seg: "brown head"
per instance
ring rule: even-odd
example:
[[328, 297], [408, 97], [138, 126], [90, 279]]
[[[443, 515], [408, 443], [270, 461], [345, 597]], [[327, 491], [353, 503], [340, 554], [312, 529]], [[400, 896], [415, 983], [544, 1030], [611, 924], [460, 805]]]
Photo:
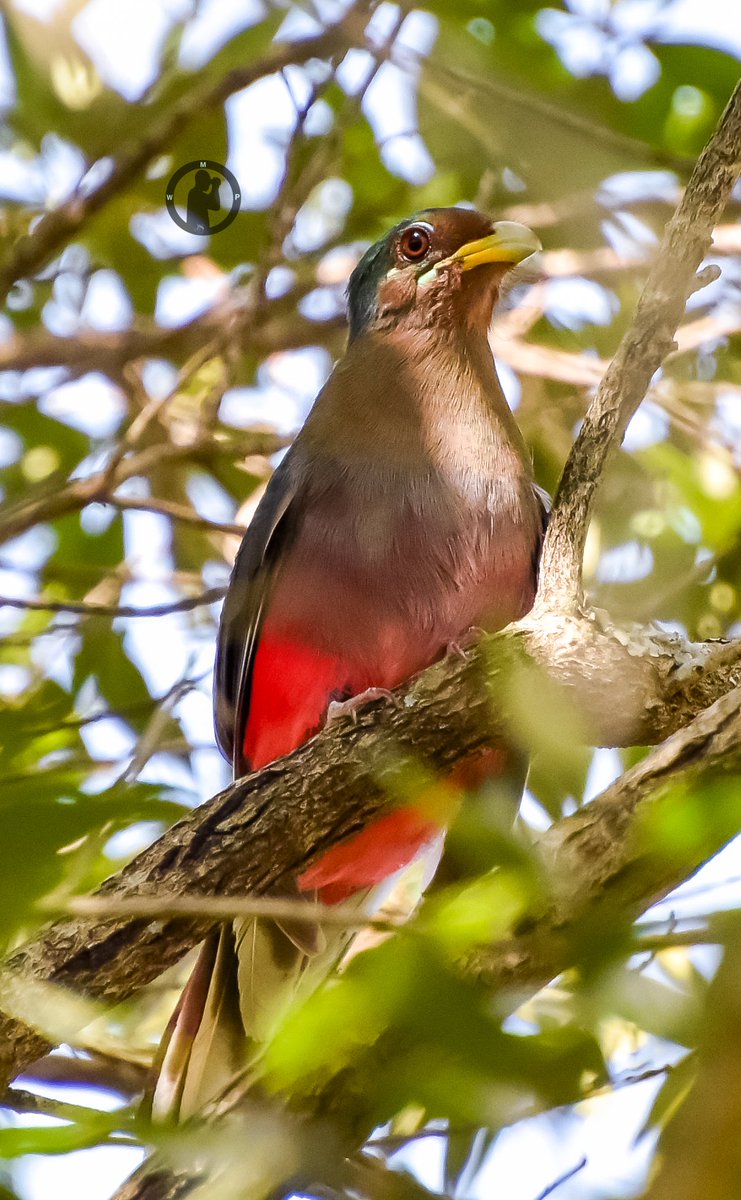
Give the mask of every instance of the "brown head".
[[452, 322], [485, 333], [504, 277], [512, 267], [541, 248], [537, 237], [526, 226], [507, 221], [495, 222], [478, 211], [461, 208], [425, 209], [397, 226], [366, 252], [349, 280], [348, 299], [351, 340], [368, 330], [428, 329], [444, 327]]

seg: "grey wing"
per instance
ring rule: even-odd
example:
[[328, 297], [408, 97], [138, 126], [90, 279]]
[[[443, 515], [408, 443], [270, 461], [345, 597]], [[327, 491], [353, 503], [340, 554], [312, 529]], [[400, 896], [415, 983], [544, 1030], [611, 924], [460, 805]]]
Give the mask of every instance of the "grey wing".
[[275, 472], [249, 526], [236, 557], [221, 615], [216, 655], [214, 689], [214, 716], [217, 742], [223, 754], [232, 764], [236, 776], [242, 773], [246, 765], [242, 757], [241, 733], [245, 728], [249, 709], [251, 675], [263, 616], [268, 599], [271, 577], [295, 526], [295, 511], [291, 512], [297, 488], [289, 454]]

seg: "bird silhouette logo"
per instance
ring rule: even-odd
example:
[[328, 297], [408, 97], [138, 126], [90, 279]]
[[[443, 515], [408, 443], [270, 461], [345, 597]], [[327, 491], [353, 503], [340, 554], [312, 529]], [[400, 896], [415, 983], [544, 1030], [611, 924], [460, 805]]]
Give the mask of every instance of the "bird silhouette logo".
[[211, 160], [200, 160], [182, 165], [170, 178], [166, 191], [166, 204], [170, 216], [179, 227], [197, 236], [208, 236], [221, 232], [229, 226], [235, 218], [241, 206], [241, 189], [236, 177], [226, 166]]

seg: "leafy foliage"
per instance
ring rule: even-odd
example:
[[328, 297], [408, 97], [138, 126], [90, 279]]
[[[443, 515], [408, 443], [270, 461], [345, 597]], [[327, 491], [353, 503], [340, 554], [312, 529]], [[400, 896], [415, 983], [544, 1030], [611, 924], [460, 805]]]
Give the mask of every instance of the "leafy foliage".
[[[553, 490], [584, 404], [631, 317], [658, 230], [738, 77], [737, 59], [711, 44], [686, 44], [672, 26], [674, 5], [647, 6], [642, 26], [626, 1], [597, 5], [432, 0], [418, 11], [379, 6], [368, 29], [372, 53], [356, 47], [235, 90], [230, 73], [261, 60], [281, 38], [317, 31], [307, 4], [256, 6], [211, 50], [193, 55], [206, 17], [170, 15], [149, 84], [132, 98], [106, 80], [104, 37], [95, 55], [78, 40], [71, 3], [41, 19], [11, 4], [3, 22], [13, 91], [1, 143], [6, 159], [32, 172], [15, 192], [2, 184], [3, 269], [71, 189], [81, 204], [105, 181], [108, 157], [121, 162], [178, 110], [177, 135], [95, 207], [10, 287], [0, 341], [0, 590], [19, 601], [44, 596], [53, 609], [4, 607], [0, 643], [0, 938], [9, 950], [74, 894], [89, 890], [226, 776], [213, 745], [208, 691], [217, 612], [212, 604], [154, 617], [145, 612], [224, 584], [244, 524], [281, 448], [342, 345], [342, 287], [364, 244], [413, 210], [465, 201], [534, 226], [545, 245], [543, 280], [520, 279], [493, 327], [499, 367], [543, 485]], [[85, 1030], [86, 1058], [61, 1057], [66, 1093], [82, 1082], [80, 1062], [97, 1064], [97, 1108], [60, 1104], [50, 1124], [15, 1115], [9, 1096], [0, 1158], [65, 1154], [90, 1145], [159, 1144], [175, 1165], [197, 1158], [252, 1184], [255, 1200], [291, 1177], [322, 1195], [421, 1196], [415, 1147], [448, 1137], [440, 1183], [453, 1195], [505, 1193], [504, 1130], [516, 1126], [529, 1161], [528, 1137], [550, 1128], [550, 1150], [533, 1179], [533, 1196], [558, 1175], [557, 1139], [584, 1152], [600, 1112], [617, 1112], [625, 1087], [637, 1094], [631, 1128], [660, 1129], [692, 1090], [711, 965], [706, 951], [673, 944], [671, 921], [659, 950], [641, 951], [641, 928], [584, 928], [578, 969], [509, 1012], [483, 986], [462, 982], [454, 962], [480, 942], [499, 939], [547, 902], [547, 888], [521, 836], [501, 826], [497, 796], [471, 796], [450, 838], [462, 873], [432, 894], [406, 931], [362, 953], [285, 1021], [266, 1053], [260, 1097], [243, 1125], [172, 1132], [142, 1128], [128, 1112], [103, 1112], [112, 1097], [134, 1098], [184, 972]], [[693, 298], [679, 341], [604, 481], [587, 548], [587, 583], [593, 602], [623, 620], [657, 621], [704, 639], [738, 633], [741, 562], [739, 279], [731, 211], [716, 241], [723, 278]], [[538, 678], [509, 679], [522, 715], [514, 734], [534, 756], [523, 823], [538, 828], [583, 804], [601, 780], [642, 753], [591, 752]], [[206, 239], [179, 235], [164, 213], [166, 182], [178, 165], [205, 157], [250, 173], [240, 214], [225, 233]], [[677, 839], [701, 839], [709, 803], [730, 839], [740, 827], [733, 786], [716, 784], [714, 794], [671, 796], [646, 836], [646, 854], [669, 854]], [[606, 1195], [623, 1164], [606, 1161], [561, 1187], [563, 1197]], [[29, 1176], [11, 1164], [3, 1195], [37, 1196]], [[362, 1184], [337, 1163], [364, 1141]], [[303, 1105], [315, 1123], [307, 1129], [286, 1112]], [[634, 1194], [643, 1181], [638, 1160], [624, 1185]]]

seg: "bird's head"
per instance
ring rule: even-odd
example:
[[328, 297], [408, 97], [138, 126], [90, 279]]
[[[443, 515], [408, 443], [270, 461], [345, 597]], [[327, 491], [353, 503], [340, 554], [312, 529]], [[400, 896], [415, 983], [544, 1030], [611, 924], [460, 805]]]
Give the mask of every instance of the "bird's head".
[[542, 248], [536, 235], [524, 225], [507, 221], [495, 222], [478, 211], [460, 208], [425, 209], [399, 224], [367, 251], [349, 278], [348, 293], [350, 340], [369, 330], [382, 330], [448, 328], [459, 324], [485, 332], [504, 277], [512, 267]]

